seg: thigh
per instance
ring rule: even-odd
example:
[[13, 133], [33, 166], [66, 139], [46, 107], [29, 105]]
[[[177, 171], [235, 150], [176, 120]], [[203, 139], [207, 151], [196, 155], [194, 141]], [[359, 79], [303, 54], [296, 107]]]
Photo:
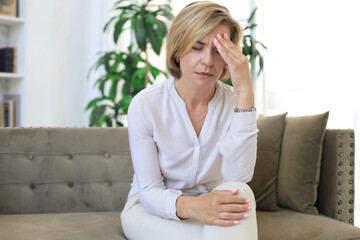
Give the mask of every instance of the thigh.
[[250, 187], [246, 183], [238, 182], [229, 182], [220, 185], [213, 190], [231, 190], [239, 188], [239, 192], [238, 195], [248, 198], [250, 201], [249, 205], [253, 208], [249, 212], [249, 218], [242, 220], [240, 220], [240, 224], [230, 227], [222, 227], [216, 226], [204, 225], [203, 232], [203, 239], [210, 240], [216, 240], [225, 239], [229, 240], [233, 239], [252, 240], [257, 240], [257, 229], [256, 208], [256, 204], [254, 195]]
[[124, 233], [128, 240], [136, 239], [134, 240], [153, 240], [151, 239], [162, 240], [176, 239], [183, 240], [197, 240], [202, 239], [203, 224], [194, 220], [184, 221], [171, 220], [162, 218], [148, 213], [138, 199], [138, 194], [130, 197], [121, 215], [121, 220]]

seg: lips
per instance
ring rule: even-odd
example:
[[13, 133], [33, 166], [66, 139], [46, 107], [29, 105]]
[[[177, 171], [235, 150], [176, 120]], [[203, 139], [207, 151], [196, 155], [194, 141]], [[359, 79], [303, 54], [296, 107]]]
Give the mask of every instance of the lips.
[[208, 72], [196, 72], [198, 75], [206, 77], [211, 77], [214, 75], [212, 73]]

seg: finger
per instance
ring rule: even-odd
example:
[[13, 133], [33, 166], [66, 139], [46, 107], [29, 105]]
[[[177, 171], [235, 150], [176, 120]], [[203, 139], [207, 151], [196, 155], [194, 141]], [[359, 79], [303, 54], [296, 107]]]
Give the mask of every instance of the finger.
[[230, 51], [215, 38], [214, 39], [214, 44], [219, 52], [221, 57], [222, 57], [227, 65], [227, 70], [229, 70], [232, 68], [236, 68], [237, 64], [237, 59], [238, 61], [239, 56], [241, 57], [242, 56], [237, 53], [238, 55], [237, 57], [236, 54]]
[[230, 190], [216, 190], [213, 192], [223, 195], [237, 195], [239, 191], [239, 190], [237, 187], [236, 189]]
[[234, 57], [232, 56], [231, 55], [229, 50], [222, 45], [220, 43], [217, 39], [218, 38], [214, 38], [213, 41], [213, 42], [215, 46], [219, 52], [221, 56], [228, 65], [232, 65], [235, 64]]
[[219, 215], [219, 218], [223, 220], [243, 220], [248, 218], [249, 216], [249, 214], [247, 213], [228, 213], [224, 212]]
[[225, 41], [229, 43], [231, 46], [232, 50], [230, 51], [236, 59], [239, 55], [241, 56], [242, 54], [243, 56], [242, 49], [235, 45], [230, 39], [226, 33], [225, 32], [224, 37]]
[[232, 203], [245, 204], [250, 203], [250, 200], [244, 197], [240, 196], [238, 196], [239, 192], [239, 189], [236, 189], [232, 190], [215, 190], [212, 192], [218, 195], [225, 195], [221, 197], [219, 197], [219, 202], [224, 203]]
[[245, 213], [240, 216], [239, 219], [216, 219], [210, 223], [205, 223], [209, 225], [226, 226], [232, 226], [236, 225], [241, 224], [241, 220], [244, 220], [248, 218], [249, 216], [249, 214]]
[[222, 36], [219, 34], [216, 35], [216, 39], [217, 39], [221, 46], [225, 47], [229, 52], [229, 56], [237, 58], [238, 56], [242, 54], [242, 53], [238, 47], [231, 41], [226, 33]]
[[223, 204], [223, 205], [220, 210], [220, 211], [224, 212], [233, 213], [242, 213], [247, 212], [253, 208], [250, 205], [246, 204]]
[[218, 202], [224, 204], [232, 204], [230, 203], [237, 204], [248, 204], [250, 202], [249, 199], [246, 198], [241, 196], [235, 195], [223, 195], [218, 197]]
[[215, 225], [223, 227], [226, 227], [238, 225], [241, 222], [238, 220], [226, 220], [219, 219], [215, 220], [212, 224], [207, 224], [210, 225]]
[[228, 35], [225, 33], [224, 34], [223, 39], [224, 37], [225, 41], [229, 43], [232, 47], [238, 49], [236, 50], [240, 50], [240, 48], [233, 43], [230, 39]]

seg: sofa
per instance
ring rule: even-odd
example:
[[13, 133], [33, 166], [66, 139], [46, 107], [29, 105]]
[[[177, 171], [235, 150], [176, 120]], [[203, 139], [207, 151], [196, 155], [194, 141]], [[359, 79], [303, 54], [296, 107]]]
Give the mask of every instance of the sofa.
[[[58, 240], [63, 239], [85, 240], [98, 239], [126, 239], [121, 228], [120, 214], [126, 201], [133, 175], [133, 170], [129, 148], [127, 128], [0, 128], [0, 240], [47, 239]], [[258, 160], [256, 164], [254, 178], [249, 184], [253, 189], [257, 203], [258, 234], [260, 240], [275, 239], [320, 239], [360, 239], [360, 229], [354, 226], [354, 131], [350, 129], [326, 129], [326, 123], [317, 141], [313, 136], [307, 141], [320, 146], [306, 152], [319, 151], [319, 162], [315, 180], [318, 184], [309, 192], [316, 198], [312, 206], [304, 204], [305, 210], [281, 195], [282, 190], [288, 191], [286, 187], [281, 185], [279, 181], [284, 181], [292, 188], [297, 188], [290, 184], [296, 174], [280, 165], [286, 162], [281, 155], [286, 155], [285, 147], [290, 148], [291, 156], [296, 155], [297, 150], [301, 156], [305, 149], [291, 149], [291, 145], [299, 146], [304, 143], [303, 138], [299, 143], [293, 144], [291, 139], [284, 139], [287, 134], [291, 137], [296, 131], [296, 124], [301, 125], [300, 132], [308, 124], [310, 133], [316, 132], [312, 127], [322, 125], [304, 117], [290, 118], [284, 114], [273, 117], [264, 117], [258, 119]], [[270, 164], [270, 158], [275, 159], [275, 180], [265, 174], [272, 172], [271, 167], [262, 164]], [[314, 167], [304, 163], [307, 172]], [[297, 166], [295, 172], [299, 172], [301, 167]], [[304, 147], [312, 148], [307, 142]], [[286, 179], [287, 172], [292, 176]], [[303, 194], [308, 190], [300, 189]], [[307, 181], [298, 185], [307, 185]], [[275, 201], [272, 206], [267, 203]]]

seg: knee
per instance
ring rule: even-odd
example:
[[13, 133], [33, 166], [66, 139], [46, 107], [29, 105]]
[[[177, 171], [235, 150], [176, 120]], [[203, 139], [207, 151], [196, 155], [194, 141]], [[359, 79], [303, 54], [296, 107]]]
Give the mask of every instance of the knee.
[[127, 236], [128, 236], [127, 230], [131, 227], [131, 224], [128, 223], [128, 217], [127, 217], [125, 212], [123, 211], [120, 215], [120, 219], [123, 232], [124, 235]]
[[237, 188], [239, 189], [239, 191], [238, 195], [249, 199], [251, 203], [256, 204], [255, 199], [254, 193], [253, 192], [249, 185], [243, 182], [226, 182], [216, 187], [214, 190], [233, 190]]

